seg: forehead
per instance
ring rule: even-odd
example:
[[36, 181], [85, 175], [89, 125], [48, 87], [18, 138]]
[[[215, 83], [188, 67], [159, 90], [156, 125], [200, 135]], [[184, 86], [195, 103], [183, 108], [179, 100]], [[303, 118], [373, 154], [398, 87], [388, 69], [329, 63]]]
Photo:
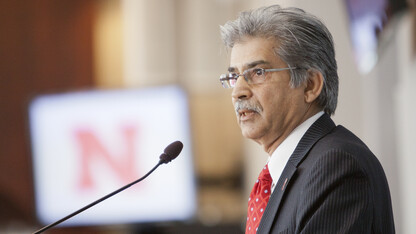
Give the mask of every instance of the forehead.
[[241, 41], [235, 44], [231, 50], [230, 63], [229, 71], [239, 71], [241, 72], [253, 66], [253, 63], [256, 64], [256, 61], [264, 61], [265, 64], [270, 64], [270, 66], [277, 66], [281, 63], [284, 63], [278, 57], [275, 52], [277, 48], [277, 43], [272, 39], [268, 39], [257, 37], [246, 38]]

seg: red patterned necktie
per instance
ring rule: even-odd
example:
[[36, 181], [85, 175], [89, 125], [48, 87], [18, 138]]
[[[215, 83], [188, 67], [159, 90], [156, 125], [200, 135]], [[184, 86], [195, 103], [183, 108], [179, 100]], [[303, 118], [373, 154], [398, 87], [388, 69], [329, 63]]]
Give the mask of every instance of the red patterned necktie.
[[246, 227], [246, 234], [256, 233], [260, 223], [260, 221], [265, 210], [266, 206], [271, 194], [271, 189], [272, 179], [268, 170], [268, 166], [266, 165], [261, 172], [250, 194], [248, 203], [248, 207]]

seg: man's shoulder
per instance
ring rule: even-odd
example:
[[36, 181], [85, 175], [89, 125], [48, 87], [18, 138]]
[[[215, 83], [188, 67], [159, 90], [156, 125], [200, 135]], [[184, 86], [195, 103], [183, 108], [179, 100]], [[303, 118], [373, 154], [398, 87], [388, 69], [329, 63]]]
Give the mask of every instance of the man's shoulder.
[[323, 114], [308, 130], [303, 137], [303, 138], [299, 143], [299, 145], [304, 145], [313, 144], [312, 148], [316, 152], [324, 152], [332, 150], [340, 150], [354, 154], [360, 153], [358, 154], [367, 153], [372, 154], [370, 150], [364, 142], [352, 132], [343, 126], [341, 125], [336, 126], [328, 114]]
[[350, 147], [352, 146], [363, 147], [369, 150], [369, 149], [365, 143], [356, 135], [352, 132], [343, 126], [342, 125], [338, 125], [330, 132], [325, 136], [321, 140], [333, 142], [332, 143], [335, 145], [341, 147], [346, 146]]
[[[365, 170], [368, 167], [381, 167], [380, 163], [376, 157], [363, 141], [351, 131], [341, 125], [336, 126], [328, 114], [324, 114], [309, 128], [298, 145], [299, 150], [294, 152], [303, 152], [305, 156], [301, 158], [300, 162], [303, 162], [304, 166], [313, 164], [321, 159], [324, 160], [337, 161], [344, 157], [349, 158], [357, 163]], [[296, 162], [294, 165], [298, 165]], [[306, 165], [304, 164], [306, 160]]]
[[333, 130], [316, 142], [316, 143], [312, 148], [308, 157], [319, 158], [324, 157], [329, 160], [333, 160], [335, 161], [342, 160], [341, 157], [347, 157], [356, 162], [363, 171], [371, 171], [378, 174], [383, 171], [382, 167], [378, 159], [364, 142], [358, 137], [353, 133], [346, 128], [338, 124]]

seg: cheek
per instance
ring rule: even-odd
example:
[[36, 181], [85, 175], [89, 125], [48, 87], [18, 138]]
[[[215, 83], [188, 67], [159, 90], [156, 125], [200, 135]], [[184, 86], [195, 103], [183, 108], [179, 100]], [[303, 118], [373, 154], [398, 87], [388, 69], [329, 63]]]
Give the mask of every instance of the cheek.
[[270, 92], [266, 95], [263, 96], [263, 100], [262, 105], [264, 109], [267, 118], [281, 118], [289, 113], [293, 110], [297, 109], [303, 96], [301, 95], [295, 90], [288, 88], [284, 89], [275, 89], [274, 92]]
[[269, 112], [274, 112], [282, 108], [285, 104], [290, 98], [287, 96], [285, 91], [283, 90], [278, 90], [276, 89], [262, 96], [262, 104], [265, 110], [266, 110]]

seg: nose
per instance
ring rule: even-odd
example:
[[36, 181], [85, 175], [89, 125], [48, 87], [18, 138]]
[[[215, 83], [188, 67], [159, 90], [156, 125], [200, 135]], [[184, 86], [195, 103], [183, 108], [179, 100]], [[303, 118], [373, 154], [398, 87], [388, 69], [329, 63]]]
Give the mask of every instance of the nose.
[[233, 89], [232, 94], [232, 99], [235, 100], [241, 100], [250, 98], [252, 94], [251, 90], [249, 85], [244, 78], [245, 77], [240, 76], [237, 80]]

